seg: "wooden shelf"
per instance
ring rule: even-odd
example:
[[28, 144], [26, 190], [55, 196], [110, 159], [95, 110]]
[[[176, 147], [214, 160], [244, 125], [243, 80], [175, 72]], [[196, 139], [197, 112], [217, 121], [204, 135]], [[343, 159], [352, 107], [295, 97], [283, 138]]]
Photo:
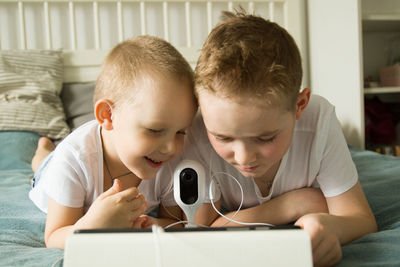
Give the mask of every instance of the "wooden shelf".
[[377, 19], [369, 20], [364, 20], [363, 18], [362, 24], [363, 32], [399, 32], [400, 30], [400, 18], [397, 20], [387, 20], [381, 19], [375, 18]]
[[400, 87], [375, 87], [373, 88], [364, 88], [364, 94], [385, 94], [396, 93], [400, 93]]
[[362, 15], [362, 19], [366, 21], [391, 21], [400, 20], [400, 14], [396, 13], [379, 13], [381, 14], [373, 13], [365, 13]]
[[400, 31], [400, 14], [398, 13], [371, 13], [367, 14], [363, 14], [362, 17], [362, 24], [363, 30], [364, 32], [387, 31]]

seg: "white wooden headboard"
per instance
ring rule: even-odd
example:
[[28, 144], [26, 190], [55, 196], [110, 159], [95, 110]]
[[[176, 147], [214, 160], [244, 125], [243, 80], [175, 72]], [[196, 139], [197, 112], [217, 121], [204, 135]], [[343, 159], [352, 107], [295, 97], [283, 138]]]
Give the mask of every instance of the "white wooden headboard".
[[0, 0], [0, 49], [63, 49], [64, 55], [64, 82], [78, 82], [95, 81], [100, 66], [106, 54], [116, 43], [136, 35], [147, 34], [158, 36], [172, 43], [194, 67], [196, 63], [201, 47], [208, 33], [216, 25], [223, 10], [232, 10], [240, 5], [250, 13], [256, 14], [276, 22], [287, 29], [295, 38], [300, 48], [304, 62], [305, 77], [303, 84], [308, 85], [308, 74], [305, 13], [305, 0], [234, 1], [226, 1], [222, 0], [212, 1], [195, 0], [187, 1], [180, 0], [164, 1], [146, 0], [148, 1], [128, 0]]

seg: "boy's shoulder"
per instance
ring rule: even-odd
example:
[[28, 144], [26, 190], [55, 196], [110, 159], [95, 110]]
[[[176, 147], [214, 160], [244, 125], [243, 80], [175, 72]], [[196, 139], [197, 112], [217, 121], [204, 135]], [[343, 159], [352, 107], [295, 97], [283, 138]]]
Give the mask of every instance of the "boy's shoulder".
[[307, 106], [303, 112], [300, 119], [296, 123], [296, 131], [304, 131], [313, 132], [319, 130], [327, 124], [335, 113], [335, 109], [333, 105], [329, 101], [323, 97], [319, 95], [312, 94], [310, 98], [309, 102]]
[[332, 114], [333, 113], [335, 109], [333, 105], [325, 98], [319, 95], [313, 94], [310, 97], [310, 98], [309, 102], [303, 113], [304, 113], [304, 117], [311, 117], [315, 119], [313, 120], [317, 120], [328, 115]]
[[99, 142], [100, 132], [100, 127], [96, 120], [92, 120], [82, 125], [77, 128], [61, 141], [57, 148], [67, 148], [65, 147], [71, 148], [76, 151], [85, 151], [91, 147], [96, 147]]
[[329, 110], [334, 109], [334, 107], [327, 99], [322, 96], [315, 94], [311, 94], [309, 103], [306, 109], [307, 110], [311, 109], [313, 112], [318, 111]]

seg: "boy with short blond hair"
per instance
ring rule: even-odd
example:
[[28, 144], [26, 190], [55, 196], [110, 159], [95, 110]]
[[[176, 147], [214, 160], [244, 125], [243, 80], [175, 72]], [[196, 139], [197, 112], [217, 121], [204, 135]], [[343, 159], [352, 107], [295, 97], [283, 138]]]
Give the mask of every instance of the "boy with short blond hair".
[[[169, 161], [182, 151], [186, 127], [190, 125], [197, 108], [193, 90], [193, 71], [188, 63], [172, 45], [160, 38], [148, 36], [139, 36], [125, 41], [115, 46], [105, 60], [98, 78], [94, 95], [94, 111], [96, 119], [81, 126], [70, 134], [55, 148], [49, 139], [42, 137], [39, 141], [37, 150], [32, 162], [32, 168], [35, 173], [34, 187], [29, 194], [30, 198], [42, 211], [47, 212], [45, 235], [46, 246], [63, 248], [67, 237], [78, 229], [111, 228], [146, 228], [155, 223], [165, 226], [175, 221], [172, 215], [179, 211], [173, 198], [172, 182], [169, 178]], [[145, 215], [160, 206], [158, 219]]]
[[[225, 174], [233, 175], [241, 185], [244, 193], [243, 208], [235, 216], [235, 221], [280, 224], [293, 222], [310, 233], [312, 243], [314, 264], [323, 266], [336, 264], [341, 258], [341, 245], [377, 230], [376, 222], [358, 180], [358, 176], [333, 107], [326, 99], [316, 95], [311, 95], [309, 87], [300, 91], [302, 76], [301, 56], [294, 40], [287, 31], [275, 23], [243, 12], [232, 13], [226, 12], [224, 20], [211, 31], [202, 49], [195, 72], [195, 83], [201, 114], [195, 118], [188, 138], [189, 142], [187, 157], [196, 158], [207, 167], [206, 172], [218, 182], [218, 189], [214, 197], [218, 208], [222, 206], [231, 212], [225, 215], [232, 216], [241, 203], [240, 187]], [[196, 219], [203, 223], [213, 222], [213, 226], [238, 225], [221, 217], [207, 205]]]

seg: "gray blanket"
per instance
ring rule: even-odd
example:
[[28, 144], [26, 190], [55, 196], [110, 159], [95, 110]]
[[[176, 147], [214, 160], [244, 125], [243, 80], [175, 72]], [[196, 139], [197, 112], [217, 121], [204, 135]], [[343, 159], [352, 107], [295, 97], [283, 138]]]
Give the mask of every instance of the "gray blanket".
[[[25, 132], [0, 132], [0, 262], [0, 266], [62, 266], [63, 251], [59, 249], [53, 249], [45, 248], [43, 237], [46, 215], [34, 206], [27, 196], [30, 189], [30, 179], [32, 175], [30, 164], [39, 136], [33, 133]], [[372, 152], [350, 148], [352, 156], [358, 170], [361, 183], [378, 222], [379, 232], [365, 236], [343, 247], [343, 259], [338, 266], [400, 266], [400, 158], [385, 156]]]

